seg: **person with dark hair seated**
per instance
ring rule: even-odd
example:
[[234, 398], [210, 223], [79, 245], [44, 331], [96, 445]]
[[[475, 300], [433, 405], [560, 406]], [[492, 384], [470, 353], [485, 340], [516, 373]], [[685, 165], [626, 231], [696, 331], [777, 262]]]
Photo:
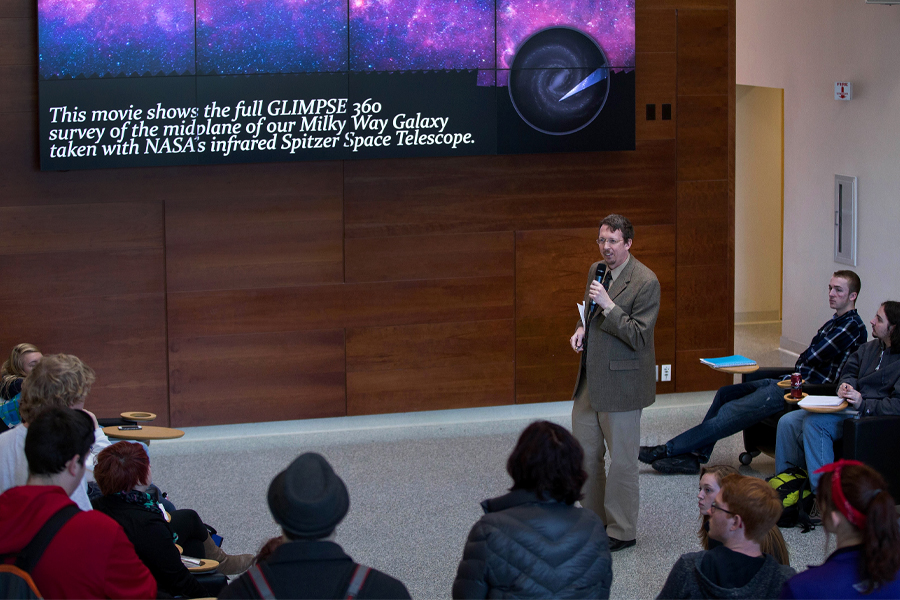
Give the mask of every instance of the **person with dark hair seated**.
[[764, 480], [732, 474], [723, 478], [721, 489], [711, 505], [709, 537], [723, 544], [708, 551], [684, 554], [675, 563], [658, 597], [662, 599], [726, 598], [733, 599], [756, 598], [776, 598], [784, 582], [796, 572], [791, 567], [779, 564], [771, 555], [762, 553], [760, 545], [767, 533], [776, 523], [782, 512], [782, 504], [776, 492]]
[[837, 548], [821, 566], [812, 567], [790, 579], [782, 589], [780, 598], [900, 598], [900, 534], [894, 500], [887, 490], [887, 482], [875, 470], [857, 461], [841, 460], [818, 469], [820, 477], [817, 499], [823, 525], [827, 533], [835, 536]]
[[609, 598], [612, 578], [611, 559], [608, 539], [603, 522], [593, 511], [575, 507], [574, 503], [582, 497], [582, 488], [587, 478], [583, 465], [583, 450], [572, 434], [561, 426], [544, 420], [531, 424], [524, 430], [507, 462], [507, 471], [514, 481], [509, 494], [481, 502], [486, 514], [474, 525], [468, 537], [452, 590], [452, 598]]
[[6, 556], [9, 564], [31, 542], [48, 522], [63, 511], [70, 511], [71, 516], [55, 533], [31, 572], [32, 580], [45, 598], [156, 598], [157, 583], [136, 554], [134, 548], [119, 525], [107, 516], [96, 511], [80, 512], [69, 497], [80, 484], [85, 472], [85, 462], [94, 441], [94, 422], [85, 412], [59, 407], [49, 407], [30, 423], [24, 450], [27, 459], [29, 474], [26, 484], [12, 488], [0, 495], [0, 555]]
[[818, 489], [818, 469], [834, 461], [834, 441], [843, 438], [843, 421], [850, 418], [886, 415], [900, 415], [900, 302], [886, 300], [877, 310], [871, 323], [874, 340], [863, 345], [851, 355], [840, 374], [837, 396], [847, 401], [851, 408], [838, 413], [816, 413], [800, 410], [787, 413], [779, 419], [776, 434], [776, 470], [780, 474], [792, 467], [799, 467], [810, 473], [810, 482], [814, 491]]
[[183, 509], [172, 512], [170, 522], [161, 506], [152, 500], [147, 491], [151, 481], [150, 462], [145, 450], [140, 444], [122, 441], [107, 447], [99, 454], [94, 474], [103, 496], [93, 500], [93, 508], [111, 517], [121, 525], [141, 560], [147, 565], [162, 590], [170, 594], [191, 597], [205, 597], [211, 594], [184, 566], [175, 543], [181, 545], [186, 555], [199, 558], [209, 558], [219, 561], [218, 572], [227, 575], [242, 573], [251, 565], [253, 555], [227, 556], [214, 542], [196, 511]]
[[335, 542], [335, 529], [347, 514], [349, 507], [349, 495], [345, 485], [322, 455], [306, 453], [301, 455], [271, 481], [267, 497], [270, 510], [275, 520], [282, 528], [282, 543], [270, 539], [261, 552], [261, 561], [221, 591], [218, 598], [285, 598], [308, 599], [350, 598], [369, 599], [409, 599], [410, 595], [403, 583], [377, 570], [355, 563]]

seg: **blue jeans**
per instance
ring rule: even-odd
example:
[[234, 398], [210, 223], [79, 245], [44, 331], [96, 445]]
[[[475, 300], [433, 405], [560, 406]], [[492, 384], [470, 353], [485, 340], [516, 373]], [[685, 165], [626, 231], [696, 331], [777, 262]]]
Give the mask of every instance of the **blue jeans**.
[[699, 455], [701, 462], [707, 462], [717, 441], [737, 433], [769, 416], [776, 414], [784, 408], [784, 397], [785, 391], [776, 385], [776, 380], [764, 379], [723, 387], [719, 389], [702, 423], [675, 437], [665, 445], [670, 456], [694, 452]]
[[798, 410], [786, 414], [779, 420], [776, 437], [776, 471], [780, 473], [793, 466], [806, 469], [809, 475], [812, 488], [815, 492], [820, 475], [813, 474], [816, 470], [827, 464], [834, 462], [833, 442], [843, 437], [843, 420], [855, 417], [855, 412], [827, 413], [813, 413], [803, 410]]

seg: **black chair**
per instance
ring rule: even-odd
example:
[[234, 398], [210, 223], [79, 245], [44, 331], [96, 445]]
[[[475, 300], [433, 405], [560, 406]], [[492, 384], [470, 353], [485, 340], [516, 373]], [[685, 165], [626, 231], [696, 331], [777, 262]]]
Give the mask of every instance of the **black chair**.
[[878, 416], [844, 420], [843, 439], [835, 444], [842, 443], [843, 458], [857, 460], [875, 469], [886, 479], [891, 494], [896, 501], [900, 501], [900, 463], [897, 459], [900, 454], [900, 416]]

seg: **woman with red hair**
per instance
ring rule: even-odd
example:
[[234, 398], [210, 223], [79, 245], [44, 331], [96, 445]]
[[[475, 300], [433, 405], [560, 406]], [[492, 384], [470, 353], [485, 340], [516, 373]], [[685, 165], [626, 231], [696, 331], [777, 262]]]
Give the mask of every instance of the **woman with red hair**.
[[226, 575], [242, 573], [252, 564], [253, 554], [228, 556], [216, 545], [202, 521], [195, 511], [187, 509], [175, 510], [169, 515], [146, 493], [151, 481], [150, 461], [144, 447], [137, 443], [119, 442], [104, 449], [98, 456], [94, 474], [103, 496], [92, 501], [93, 508], [108, 515], [119, 523], [134, 546], [139, 557], [156, 579], [160, 590], [176, 596], [205, 597], [216, 594], [218, 590], [207, 590], [184, 566], [175, 542], [182, 546], [186, 555], [199, 558], [209, 558], [219, 561], [219, 572]]
[[877, 471], [857, 461], [841, 460], [823, 467], [815, 472], [821, 474], [817, 490], [817, 501], [824, 527], [827, 533], [835, 536], [837, 549], [828, 557], [823, 565], [811, 568], [788, 580], [781, 592], [781, 598], [900, 598], [900, 534], [894, 500], [888, 492], [886, 482]]

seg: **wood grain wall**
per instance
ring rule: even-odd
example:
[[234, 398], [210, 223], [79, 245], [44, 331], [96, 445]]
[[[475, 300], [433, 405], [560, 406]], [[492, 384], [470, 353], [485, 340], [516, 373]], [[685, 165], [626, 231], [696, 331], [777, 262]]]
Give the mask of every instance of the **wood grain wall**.
[[[87, 406], [103, 417], [135, 409], [155, 411], [163, 424], [187, 426], [565, 400], [570, 397], [579, 359], [568, 346], [588, 266], [597, 257], [596, 222], [611, 211], [629, 215], [637, 229], [632, 252], [656, 272], [662, 284], [662, 308], [656, 331], [657, 362], [674, 364], [673, 382], [657, 384], [659, 393], [713, 389], [728, 381], [699, 365], [699, 356], [729, 354], [733, 345], [734, 0], [637, 0], [636, 148], [634, 152], [157, 168], [43, 173], [37, 169], [36, 5], [30, 0], [9, 0], [0, 5], [0, 258], [5, 286], [0, 293], [0, 350], [28, 340], [46, 352], [76, 353], [96, 370], [98, 377]], [[672, 120], [660, 120], [662, 103], [672, 106]], [[647, 121], [645, 105], [657, 106], [657, 120]]]

